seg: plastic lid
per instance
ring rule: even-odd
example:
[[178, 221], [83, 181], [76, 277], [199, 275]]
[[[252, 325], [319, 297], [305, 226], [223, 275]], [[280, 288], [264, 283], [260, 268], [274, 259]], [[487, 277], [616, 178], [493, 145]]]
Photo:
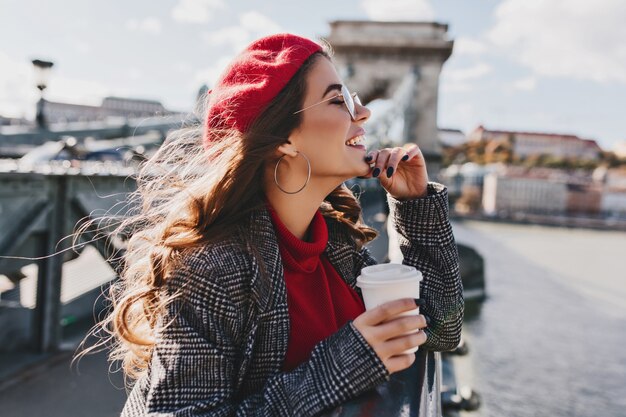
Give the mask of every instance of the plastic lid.
[[411, 266], [399, 264], [388, 264], [380, 264], [366, 267], [361, 270], [361, 274], [357, 279], [358, 283], [377, 285], [393, 282], [408, 281], [416, 280], [421, 281], [423, 278], [421, 272]]

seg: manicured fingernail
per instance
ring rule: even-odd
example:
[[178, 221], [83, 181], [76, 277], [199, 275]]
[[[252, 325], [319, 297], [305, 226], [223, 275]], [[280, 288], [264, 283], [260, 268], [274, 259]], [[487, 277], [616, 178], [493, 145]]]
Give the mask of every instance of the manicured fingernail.
[[407, 161], [409, 159], [409, 155], [408, 154], [406, 155], [402, 158], [402, 161]]
[[426, 322], [427, 327], [430, 326], [431, 322], [431, 318], [429, 316], [425, 315], [424, 315]]
[[425, 304], [425, 300], [422, 298], [417, 298], [415, 299], [414, 300], [417, 307], [421, 306]]
[[373, 156], [371, 155], [369, 155], [365, 157], [365, 161], [368, 162], [370, 162], [373, 158]]
[[386, 173], [388, 178], [389, 178], [393, 175], [394, 169], [393, 167], [388, 167], [388, 168]]
[[379, 176], [381, 171], [380, 168], [375, 168], [372, 174], [374, 178]]

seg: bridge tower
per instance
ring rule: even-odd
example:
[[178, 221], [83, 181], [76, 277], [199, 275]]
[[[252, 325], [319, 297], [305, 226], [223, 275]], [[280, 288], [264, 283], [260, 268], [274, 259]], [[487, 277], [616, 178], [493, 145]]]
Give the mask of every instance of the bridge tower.
[[441, 147], [438, 139], [437, 116], [439, 76], [444, 63], [452, 53], [453, 43], [447, 36], [448, 25], [434, 22], [389, 22], [367, 21], [332, 21], [330, 35], [326, 38], [335, 51], [334, 59], [343, 79], [350, 88], [358, 92], [364, 103], [380, 98], [390, 98], [408, 73], [413, 72], [416, 80], [412, 96], [405, 111], [405, 126], [402, 141], [418, 143], [428, 163], [429, 173], [434, 177], [439, 170], [441, 158]]

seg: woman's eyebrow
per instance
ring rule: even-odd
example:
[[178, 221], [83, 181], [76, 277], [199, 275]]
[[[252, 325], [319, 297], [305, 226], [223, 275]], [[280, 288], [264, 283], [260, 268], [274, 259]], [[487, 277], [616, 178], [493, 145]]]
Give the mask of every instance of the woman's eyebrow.
[[322, 96], [322, 98], [328, 94], [328, 92], [332, 91], [333, 90], [337, 90], [341, 91], [343, 86], [341, 85], [343, 84], [332, 84], [328, 86]]

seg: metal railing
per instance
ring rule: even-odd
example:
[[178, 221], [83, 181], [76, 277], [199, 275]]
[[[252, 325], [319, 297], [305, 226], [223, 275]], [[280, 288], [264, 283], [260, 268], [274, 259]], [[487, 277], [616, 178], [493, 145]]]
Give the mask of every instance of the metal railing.
[[[39, 172], [9, 171], [0, 171], [0, 272], [11, 280], [14, 287], [12, 291], [4, 291], [0, 297], [0, 350], [12, 350], [30, 348], [40, 352], [50, 352], [59, 348], [61, 329], [64, 322], [61, 294], [63, 279], [63, 264], [77, 256], [83, 245], [77, 250], [70, 248], [72, 241], [71, 236], [78, 221], [92, 218], [114, 210], [122, 217], [128, 208], [123, 205], [128, 192], [133, 191], [136, 184], [128, 176], [133, 170], [119, 167], [107, 172], [101, 169], [98, 175], [84, 175], [80, 169], [66, 167], [61, 164], [47, 164], [39, 167]], [[90, 241], [104, 259], [111, 260], [113, 269], [117, 267], [114, 254], [119, 248], [104, 239], [95, 239], [94, 230], [89, 230], [82, 234], [79, 243], [83, 244]], [[32, 305], [26, 305], [20, 292], [25, 276], [21, 271], [23, 267], [33, 263], [37, 266]], [[92, 314], [91, 308], [87, 307], [80, 312], [67, 305], [68, 315], [74, 316]], [[85, 288], [98, 287], [91, 298], [97, 298], [101, 290], [97, 284], [91, 285], [84, 281], [80, 286]], [[96, 280], [86, 270], [83, 281]]]

